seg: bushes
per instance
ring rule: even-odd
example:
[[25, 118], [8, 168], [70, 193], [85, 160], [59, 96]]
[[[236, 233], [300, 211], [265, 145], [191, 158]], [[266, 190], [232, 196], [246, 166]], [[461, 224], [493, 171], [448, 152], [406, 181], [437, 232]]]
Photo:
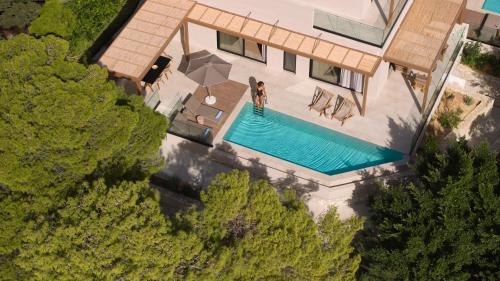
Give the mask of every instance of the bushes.
[[37, 36], [41, 36], [50, 34], [58, 36], [63, 38], [68, 39], [72, 36], [74, 28], [76, 24], [76, 18], [72, 12], [72, 11], [67, 8], [58, 0], [48, 0], [42, 8], [40, 17], [35, 20], [31, 25], [29, 29], [29, 32]]
[[478, 70], [495, 76], [500, 77], [500, 60], [494, 54], [481, 51], [481, 43], [477, 42], [469, 42], [465, 44], [462, 57], [461, 62], [473, 68]]
[[472, 105], [473, 101], [473, 100], [470, 96], [466, 95], [464, 97], [463, 95], [463, 100], [464, 104], [466, 104], [468, 106]]
[[2, 0], [0, 6], [0, 27], [8, 29], [17, 27], [18, 28], [23, 29], [31, 23], [40, 13], [41, 5], [32, 0], [24, 0], [18, 1], [6, 0]]
[[451, 129], [458, 128], [458, 126], [462, 120], [460, 116], [463, 112], [462, 109], [458, 108], [457, 110], [453, 111], [444, 112], [438, 117], [438, 121], [444, 129]]
[[[119, 25], [113, 26], [113, 33], [119, 28], [132, 13], [138, 1], [134, 0], [129, 1], [125, 0], [70, 0], [63, 3], [61, 0], [48, 0], [42, 10], [41, 15], [38, 19], [34, 21], [30, 28], [30, 32], [38, 36], [53, 34], [66, 39], [70, 42], [69, 58], [81, 59], [101, 35], [115, 19], [118, 15], [122, 17]], [[120, 11], [127, 5], [127, 11], [119, 15]], [[101, 45], [106, 42], [100, 42]], [[111, 35], [107, 37], [111, 38]]]

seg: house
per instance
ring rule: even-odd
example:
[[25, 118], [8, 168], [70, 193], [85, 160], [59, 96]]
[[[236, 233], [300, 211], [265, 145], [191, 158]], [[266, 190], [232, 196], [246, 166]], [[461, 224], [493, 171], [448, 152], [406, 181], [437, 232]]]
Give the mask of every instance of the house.
[[[195, 96], [205, 92], [179, 72], [183, 59], [185, 64], [201, 49], [225, 58], [233, 65], [229, 79], [240, 85], [248, 85], [250, 78], [264, 80], [272, 100], [266, 108], [354, 138], [341, 145], [352, 145], [358, 140], [402, 152], [406, 159], [414, 150], [449, 73], [455, 62], [467, 32], [467, 26], [460, 23], [466, 6], [466, 0], [277, 0], [231, 0], [146, 0], [99, 58], [98, 63], [108, 69], [112, 75], [132, 80], [138, 89], [146, 92], [146, 99], [156, 96], [163, 106], [161, 111], [171, 117], [176, 108], [176, 101], [185, 99], [189, 92]], [[209, 144], [215, 147], [231, 147], [224, 152], [232, 153], [241, 159], [257, 159], [267, 168], [279, 171], [292, 171], [302, 177], [319, 179], [329, 185], [336, 173], [324, 173], [305, 164], [285, 157], [229, 141], [227, 135], [244, 110], [246, 102], [251, 102], [249, 85], [242, 89], [240, 96], [221, 86], [213, 93], [221, 101], [213, 106], [225, 112], [221, 125], [204, 131], [204, 124], [194, 124], [200, 120], [172, 120], [172, 124], [184, 124], [180, 132], [169, 131], [189, 138], [190, 131], [209, 137]], [[306, 110], [317, 86], [353, 102], [355, 106], [354, 117], [344, 125]], [[162, 56], [175, 61], [169, 80], [148, 81], [148, 74], [158, 72], [158, 61]], [[360, 166], [352, 165], [349, 159], [341, 159], [351, 172], [368, 166], [364, 164]], [[372, 165], [383, 163], [375, 161]]]

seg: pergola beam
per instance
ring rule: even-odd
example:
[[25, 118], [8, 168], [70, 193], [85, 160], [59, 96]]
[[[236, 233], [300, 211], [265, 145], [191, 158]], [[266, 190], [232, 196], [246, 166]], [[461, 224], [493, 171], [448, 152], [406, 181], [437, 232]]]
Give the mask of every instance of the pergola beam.
[[189, 37], [188, 22], [186, 21], [184, 21], [180, 28], [180, 30], [181, 42], [184, 54], [185, 55], [188, 60], [189, 58], [190, 50]]

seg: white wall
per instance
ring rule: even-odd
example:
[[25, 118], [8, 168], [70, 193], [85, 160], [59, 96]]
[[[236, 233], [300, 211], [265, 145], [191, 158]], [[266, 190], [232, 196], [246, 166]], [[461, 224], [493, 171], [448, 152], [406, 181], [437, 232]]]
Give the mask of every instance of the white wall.
[[381, 92], [388, 78], [389, 74], [389, 63], [384, 61], [382, 61], [379, 67], [375, 73], [373, 77], [371, 77], [369, 81], [368, 88], [367, 106], [369, 107], [371, 101], [375, 101], [377, 99]]
[[349, 15], [350, 18], [361, 18], [369, 6], [372, 0], [268, 0], [199, 0], [198, 2], [221, 9], [246, 16], [251, 11], [251, 18], [273, 24], [278, 20], [280, 26], [315, 37], [322, 33], [321, 38], [352, 48], [362, 50], [366, 52], [381, 56], [383, 51], [379, 48], [340, 36], [318, 30], [313, 28], [314, 14], [314, 9], [317, 8], [329, 12], [342, 15]]
[[279, 71], [283, 70], [284, 51], [274, 48], [268, 46], [267, 49], [267, 64], [268, 68], [270, 68], [274, 70]]

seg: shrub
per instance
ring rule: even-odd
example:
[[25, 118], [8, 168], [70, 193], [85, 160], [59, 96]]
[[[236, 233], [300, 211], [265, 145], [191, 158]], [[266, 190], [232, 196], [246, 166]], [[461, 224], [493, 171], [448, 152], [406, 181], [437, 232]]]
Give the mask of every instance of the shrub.
[[493, 53], [487, 53], [481, 51], [481, 43], [477, 42], [469, 42], [465, 44], [461, 61], [464, 64], [481, 71], [495, 76], [500, 77], [500, 59], [496, 57]]
[[0, 27], [7, 29], [17, 27], [22, 29], [29, 25], [40, 13], [41, 5], [40, 5], [32, 0], [18, 1], [10, 1], [8, 0], [1, 4], [0, 9]]
[[444, 112], [438, 117], [438, 121], [444, 129], [452, 129], [457, 128], [460, 123], [462, 120], [460, 116], [463, 112], [464, 111], [460, 108], [459, 107], [456, 111], [452, 111]]
[[59, 0], [48, 0], [45, 4], [41, 10], [40, 17], [33, 21], [33, 22], [29, 28], [29, 32], [37, 36], [42, 36], [52, 34], [66, 39], [70, 38], [76, 25], [76, 18], [70, 9], [66, 8], [63, 3]]
[[[68, 40], [70, 44], [69, 57], [85, 61], [103, 45], [107, 43], [107, 39], [111, 38], [113, 34], [123, 25], [136, 8], [138, 0], [70, 0], [66, 1], [56, 0], [48, 0], [42, 10], [41, 15], [32, 25], [29, 31], [35, 35], [40, 36], [49, 34], [53, 34]], [[103, 39], [99, 37], [104, 33]]]
[[472, 106], [473, 100], [470, 96], [466, 95], [464, 96], [463, 97], [463, 101], [466, 105], [470, 106], [471, 104]]
[[461, 61], [464, 64], [471, 66], [475, 66], [477, 63], [478, 58], [481, 54], [481, 43], [477, 42], [467, 42], [464, 47], [463, 51], [463, 55]]

